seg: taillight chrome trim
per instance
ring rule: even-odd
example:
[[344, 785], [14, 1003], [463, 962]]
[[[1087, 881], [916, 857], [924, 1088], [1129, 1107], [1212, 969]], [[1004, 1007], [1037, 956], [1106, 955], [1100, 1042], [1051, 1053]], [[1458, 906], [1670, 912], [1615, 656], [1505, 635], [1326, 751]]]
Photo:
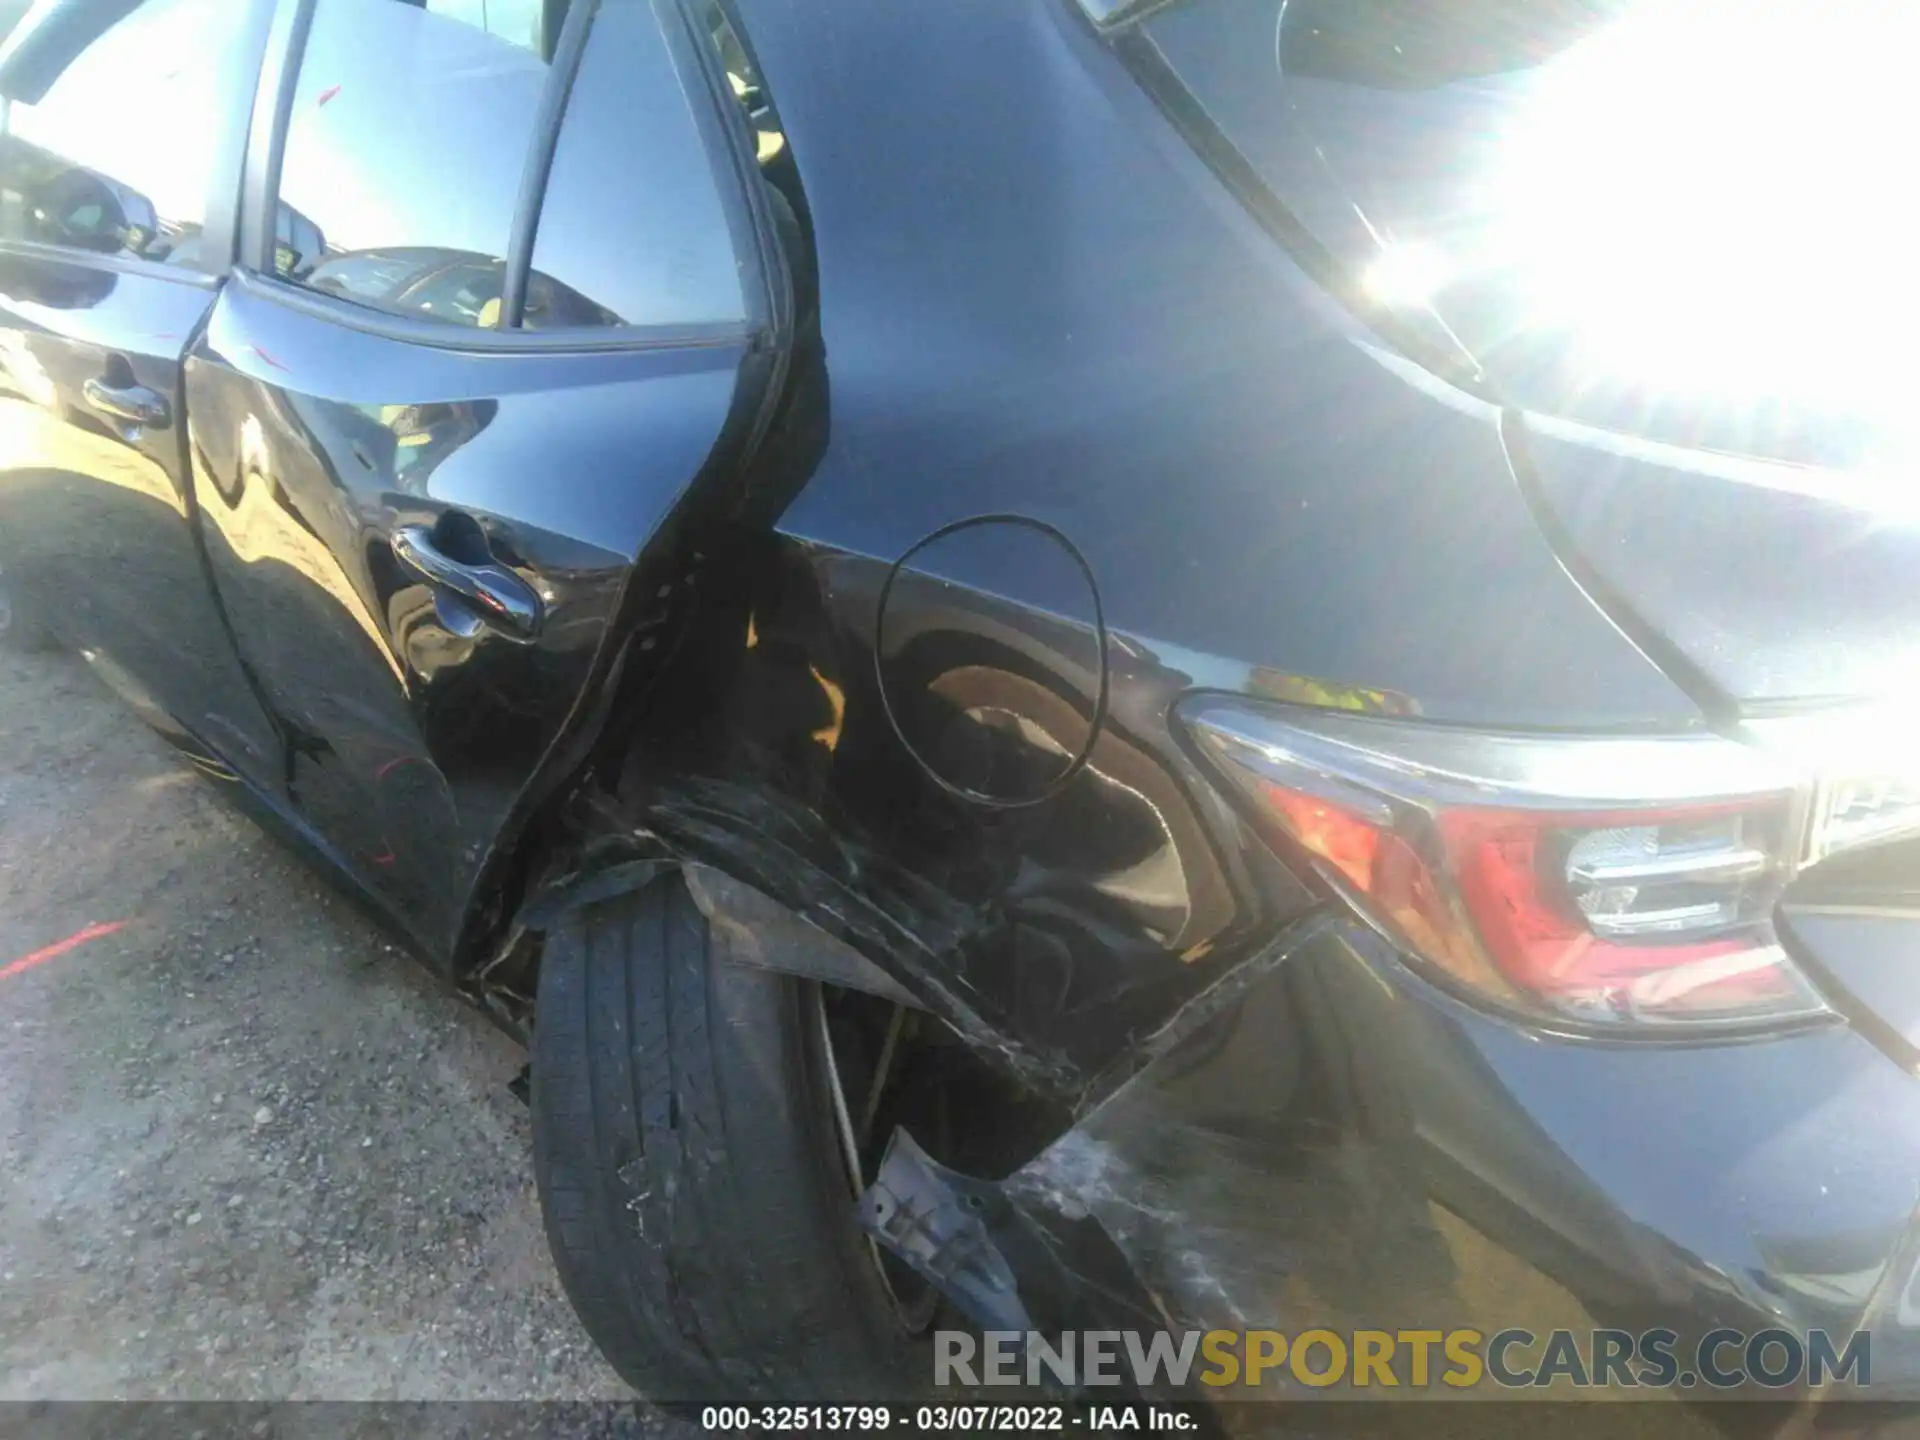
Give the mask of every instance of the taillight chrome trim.
[[1207, 735], [1236, 748], [1249, 762], [1285, 765], [1289, 775], [1318, 770], [1343, 792], [1365, 793], [1340, 778], [1350, 766], [1382, 767], [1408, 788], [1408, 799], [1441, 804], [1594, 811], [1658, 810], [1679, 803], [1708, 805], [1803, 789], [1798, 773], [1765, 752], [1704, 732], [1670, 735], [1610, 735], [1482, 730], [1196, 692], [1177, 706], [1183, 725], [1205, 745]]
[[1613, 885], [1698, 880], [1729, 880], [1758, 877], [1773, 867], [1773, 859], [1761, 851], [1749, 848], [1741, 851], [1693, 856], [1681, 855], [1635, 863], [1606, 864], [1602, 863], [1569, 864], [1568, 876], [1582, 883], [1596, 885]]
[[[1786, 885], [1804, 861], [1814, 786], [1779, 755], [1709, 732], [1609, 735], [1487, 731], [1195, 692], [1174, 707], [1179, 727], [1202, 759], [1244, 797], [1282, 855], [1303, 861], [1366, 922], [1422, 967], [1473, 998], [1549, 1028], [1633, 1036], [1747, 1033], [1832, 1021], [1832, 1009], [1780, 944], [1771, 917]], [[1598, 846], [1590, 867], [1574, 869], [1584, 843], [1618, 831]]]

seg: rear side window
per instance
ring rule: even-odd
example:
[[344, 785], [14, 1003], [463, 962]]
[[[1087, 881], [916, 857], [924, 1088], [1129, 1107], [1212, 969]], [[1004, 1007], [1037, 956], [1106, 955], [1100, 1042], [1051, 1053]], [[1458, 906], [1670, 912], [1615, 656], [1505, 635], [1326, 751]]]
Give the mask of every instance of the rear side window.
[[426, 9], [461, 21], [539, 54], [550, 54], [565, 7], [564, 0], [557, 4], [552, 0], [427, 0]]
[[[284, 149], [275, 225], [275, 268], [281, 278], [348, 301], [412, 318], [478, 328], [500, 328], [509, 248], [523, 176], [538, 130], [566, 0], [319, 0], [297, 78]], [[647, 0], [601, 0], [565, 106], [536, 230], [521, 326], [535, 330], [682, 325], [740, 320], [746, 309], [722, 197], [693, 107], [708, 97], [688, 95]]]
[[424, 7], [401, 0], [319, 0], [300, 65], [284, 148], [276, 220], [275, 268], [281, 278], [370, 307], [419, 319], [469, 327], [496, 326], [517, 196], [549, 69], [551, 6], [532, 0], [436, 0]]
[[689, 96], [645, 0], [603, 0], [566, 108], [537, 230], [527, 294], [526, 324], [531, 328], [586, 325], [668, 326], [737, 320], [745, 314], [742, 284], [718, 184], [692, 106], [711, 103], [705, 95]]
[[3, 102], [5, 122], [0, 142], [0, 238], [182, 266], [200, 265], [202, 231], [230, 129], [240, 125], [255, 82], [252, 56], [231, 0], [147, 0], [80, 49], [34, 103]]

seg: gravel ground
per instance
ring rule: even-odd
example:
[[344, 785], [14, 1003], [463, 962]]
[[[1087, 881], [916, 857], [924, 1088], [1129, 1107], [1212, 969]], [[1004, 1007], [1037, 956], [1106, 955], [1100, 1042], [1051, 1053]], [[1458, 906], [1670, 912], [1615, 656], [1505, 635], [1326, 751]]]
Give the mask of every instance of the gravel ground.
[[[385, 941], [376, 929], [223, 801], [110, 696], [74, 658], [0, 655], [0, 1400], [597, 1400], [630, 1398], [571, 1315], [546, 1255], [531, 1172], [528, 1113], [507, 1089], [523, 1054]], [[20, 963], [91, 926], [122, 925], [39, 963]]]

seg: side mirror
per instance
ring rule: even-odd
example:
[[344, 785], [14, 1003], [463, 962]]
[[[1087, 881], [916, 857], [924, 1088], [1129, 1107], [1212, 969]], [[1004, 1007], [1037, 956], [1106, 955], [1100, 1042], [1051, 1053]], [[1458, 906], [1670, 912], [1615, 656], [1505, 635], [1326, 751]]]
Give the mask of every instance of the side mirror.
[[58, 169], [27, 191], [25, 197], [36, 238], [49, 243], [102, 253], [124, 252], [143, 257], [160, 237], [160, 223], [153, 202], [144, 195], [81, 166]]
[[76, 168], [58, 172], [28, 192], [26, 199], [35, 238], [47, 243], [106, 254], [138, 248], [128, 242], [134, 229], [111, 185], [92, 172]]

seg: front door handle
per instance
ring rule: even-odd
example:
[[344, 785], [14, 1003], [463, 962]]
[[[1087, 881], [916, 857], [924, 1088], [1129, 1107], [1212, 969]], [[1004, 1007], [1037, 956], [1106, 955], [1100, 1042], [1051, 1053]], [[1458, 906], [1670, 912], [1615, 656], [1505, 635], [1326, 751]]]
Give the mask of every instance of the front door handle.
[[171, 419], [170, 408], [165, 397], [148, 387], [139, 384], [115, 385], [107, 378], [90, 378], [83, 383], [82, 392], [88, 404], [99, 413], [127, 424], [151, 430], [161, 430], [169, 427]]
[[435, 540], [431, 526], [409, 525], [398, 528], [391, 537], [391, 549], [403, 564], [431, 586], [467, 604], [483, 622], [515, 638], [529, 640], [538, 636], [544, 616], [544, 605], [538, 593], [512, 570], [490, 559], [480, 564], [459, 560], [447, 554]]

